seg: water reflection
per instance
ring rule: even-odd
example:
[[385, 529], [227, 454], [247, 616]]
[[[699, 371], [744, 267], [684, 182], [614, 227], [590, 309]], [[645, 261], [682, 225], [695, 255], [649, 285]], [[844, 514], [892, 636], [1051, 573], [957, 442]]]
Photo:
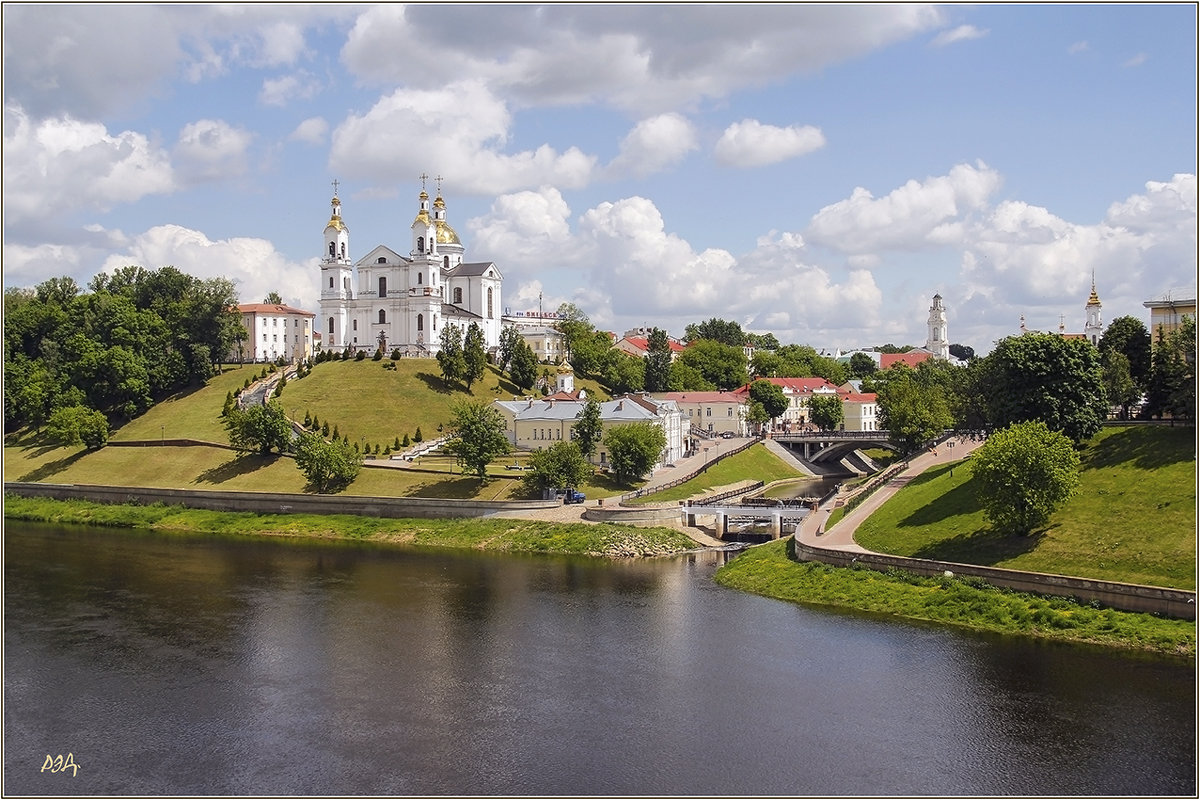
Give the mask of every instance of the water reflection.
[[[13, 794], [1073, 794], [1195, 794], [1194, 681], [1190, 667], [1086, 649], [1039, 644], [794, 606], [721, 589], [710, 578], [728, 552], [631, 563], [371, 547], [355, 544], [195, 537], [9, 525], [5, 533], [5, 783]], [[73, 751], [82, 768], [74, 779], [37, 772], [47, 752]]]

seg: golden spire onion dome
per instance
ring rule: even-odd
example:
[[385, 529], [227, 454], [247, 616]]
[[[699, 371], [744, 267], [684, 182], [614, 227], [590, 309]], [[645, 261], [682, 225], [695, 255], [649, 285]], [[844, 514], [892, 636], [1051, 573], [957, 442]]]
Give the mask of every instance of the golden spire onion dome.
[[436, 221], [436, 239], [439, 244], [451, 244], [462, 245], [458, 235], [450, 225], [443, 220]]
[[557, 369], [557, 374], [573, 374], [573, 371], [569, 364], [564, 361]]

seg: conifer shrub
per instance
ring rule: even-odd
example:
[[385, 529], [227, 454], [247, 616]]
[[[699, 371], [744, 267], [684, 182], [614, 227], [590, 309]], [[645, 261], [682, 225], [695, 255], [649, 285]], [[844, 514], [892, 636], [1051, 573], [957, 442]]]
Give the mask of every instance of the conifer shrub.
[[423, 441], [423, 436], [420, 427], [417, 427], [413, 439], [414, 442], [419, 443]]

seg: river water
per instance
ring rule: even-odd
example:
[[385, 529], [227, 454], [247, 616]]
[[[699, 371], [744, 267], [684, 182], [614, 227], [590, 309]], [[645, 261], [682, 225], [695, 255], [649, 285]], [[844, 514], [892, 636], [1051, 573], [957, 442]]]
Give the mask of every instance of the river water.
[[[732, 794], [839, 795], [888, 794], [1196, 794], [1195, 668], [1185, 664], [803, 607], [723, 589], [710, 580], [724, 553], [625, 563], [570, 558], [510, 556], [259, 538], [228, 538], [8, 524], [4, 532], [4, 794], [307, 794]], [[69, 755], [76, 768], [56, 771], [46, 756]]]

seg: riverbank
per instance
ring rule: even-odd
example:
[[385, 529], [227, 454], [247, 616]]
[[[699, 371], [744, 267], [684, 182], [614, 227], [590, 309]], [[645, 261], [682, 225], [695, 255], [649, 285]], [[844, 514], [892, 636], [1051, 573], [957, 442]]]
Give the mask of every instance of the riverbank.
[[391, 519], [350, 515], [270, 514], [203, 510], [161, 505], [117, 505], [78, 500], [53, 500], [6, 495], [4, 505], [4, 518], [24, 521], [149, 529], [156, 531], [316, 538], [509, 552], [535, 552], [613, 558], [673, 555], [695, 549], [697, 543], [681, 532], [663, 527], [647, 528], [604, 523], [594, 524], [551, 522], [543, 520], [507, 518], [439, 519]]
[[883, 573], [865, 569], [836, 568], [812, 562], [795, 562], [787, 556], [790, 539], [753, 547], [718, 570], [714, 578], [722, 586], [791, 602], [844, 608], [983, 631], [1061, 641], [1102, 645], [1196, 661], [1196, 625], [1191, 622], [1093, 607], [1066, 600], [1007, 591], [967, 578], [924, 578], [897, 571]]

